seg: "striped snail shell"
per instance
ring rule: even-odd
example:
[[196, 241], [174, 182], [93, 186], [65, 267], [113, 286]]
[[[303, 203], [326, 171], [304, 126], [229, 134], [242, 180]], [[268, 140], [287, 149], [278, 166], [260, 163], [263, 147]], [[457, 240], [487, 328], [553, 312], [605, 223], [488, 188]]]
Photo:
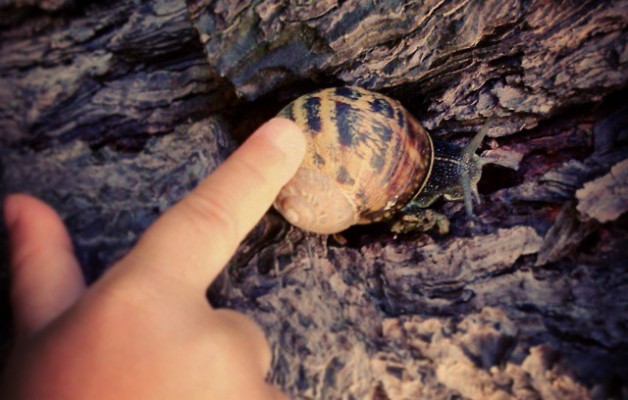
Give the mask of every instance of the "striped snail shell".
[[[290, 223], [302, 229], [318, 233], [337, 233], [353, 225], [389, 220], [411, 202], [420, 207], [426, 207], [442, 194], [450, 201], [469, 197], [461, 187], [460, 172], [463, 159], [467, 159], [466, 164], [478, 164], [476, 155], [469, 156], [467, 151], [456, 152], [457, 147], [449, 145], [443, 151], [451, 153], [452, 167], [442, 164], [437, 166], [443, 179], [432, 179], [438, 148], [416, 119], [398, 102], [386, 96], [356, 87], [339, 87], [319, 90], [296, 99], [281, 110], [278, 116], [293, 120], [304, 130], [308, 144], [304, 161], [294, 177], [284, 186], [273, 205]], [[471, 172], [466, 174], [468, 191], [476, 193], [475, 187], [481, 171], [474, 167]], [[421, 198], [423, 192], [427, 192], [427, 197]]]

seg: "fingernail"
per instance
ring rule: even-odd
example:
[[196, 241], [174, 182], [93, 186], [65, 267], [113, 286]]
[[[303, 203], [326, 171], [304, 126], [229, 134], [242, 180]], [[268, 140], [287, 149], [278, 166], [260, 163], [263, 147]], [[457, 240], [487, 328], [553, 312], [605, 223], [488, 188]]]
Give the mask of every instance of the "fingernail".
[[264, 125], [260, 130], [260, 134], [264, 135], [280, 150], [286, 155], [285, 164], [286, 169], [296, 170], [301, 163], [305, 154], [306, 148], [306, 141], [304, 133], [298, 125], [292, 121], [284, 118], [273, 118]]
[[5, 223], [6, 227], [10, 229], [16, 222], [18, 217], [18, 206], [16, 196], [12, 195], [9, 195], [5, 197], [3, 206], [4, 218]]

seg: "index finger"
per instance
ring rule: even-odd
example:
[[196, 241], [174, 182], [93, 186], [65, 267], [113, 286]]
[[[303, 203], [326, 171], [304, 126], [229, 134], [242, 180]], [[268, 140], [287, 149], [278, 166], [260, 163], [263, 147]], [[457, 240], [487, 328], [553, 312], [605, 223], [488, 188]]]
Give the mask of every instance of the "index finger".
[[169, 210], [148, 229], [135, 247], [121, 262], [129, 272], [154, 273], [161, 274], [182, 281], [186, 284], [199, 286], [204, 290], [215, 278], [235, 252], [239, 244], [270, 207], [279, 191], [295, 173], [302, 161], [305, 151], [305, 138], [300, 128], [293, 122], [287, 119], [275, 118], [263, 125], [222, 164], [194, 190]]

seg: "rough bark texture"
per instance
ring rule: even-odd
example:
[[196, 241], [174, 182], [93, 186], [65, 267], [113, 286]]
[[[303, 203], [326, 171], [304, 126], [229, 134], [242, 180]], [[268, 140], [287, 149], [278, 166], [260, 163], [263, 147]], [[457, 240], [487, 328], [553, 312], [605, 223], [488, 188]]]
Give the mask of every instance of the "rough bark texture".
[[[468, 221], [459, 203], [438, 203], [435, 208], [451, 218], [451, 234], [419, 233], [395, 236], [382, 225], [353, 228], [337, 238], [304, 234], [271, 212], [252, 233], [208, 295], [215, 305], [232, 307], [253, 316], [266, 330], [275, 355], [269, 379], [295, 398], [319, 399], [503, 399], [628, 398], [628, 293], [626, 211], [628, 207], [628, 105], [625, 100], [628, 77], [628, 1], [527, 1], [237, 1], [205, 0], [145, 2], [116, 1], [91, 6], [65, 1], [0, 1], [0, 155], [2, 159], [2, 193], [20, 190], [41, 196], [56, 207], [69, 225], [88, 279], [93, 280], [133, 244], [145, 227], [226, 157], [238, 140], [296, 96], [314, 88], [349, 83], [380, 91], [401, 100], [434, 136], [462, 142], [488, 120], [495, 125], [481, 155], [494, 163], [486, 167], [480, 186], [483, 201], [476, 221]], [[2, 252], [3, 336], [9, 338], [7, 292], [7, 251]]]

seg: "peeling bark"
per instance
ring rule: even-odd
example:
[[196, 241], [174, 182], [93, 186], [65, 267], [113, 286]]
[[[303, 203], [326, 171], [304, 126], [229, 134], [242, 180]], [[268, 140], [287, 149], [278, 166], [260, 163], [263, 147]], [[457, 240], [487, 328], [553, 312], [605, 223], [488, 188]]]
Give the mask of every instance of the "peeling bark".
[[580, 189], [575, 193], [579, 203], [577, 208], [580, 213], [589, 218], [593, 218], [602, 223], [615, 220], [628, 210], [628, 168], [628, 160], [623, 160], [612, 167], [609, 173], [597, 179], [588, 182]]

